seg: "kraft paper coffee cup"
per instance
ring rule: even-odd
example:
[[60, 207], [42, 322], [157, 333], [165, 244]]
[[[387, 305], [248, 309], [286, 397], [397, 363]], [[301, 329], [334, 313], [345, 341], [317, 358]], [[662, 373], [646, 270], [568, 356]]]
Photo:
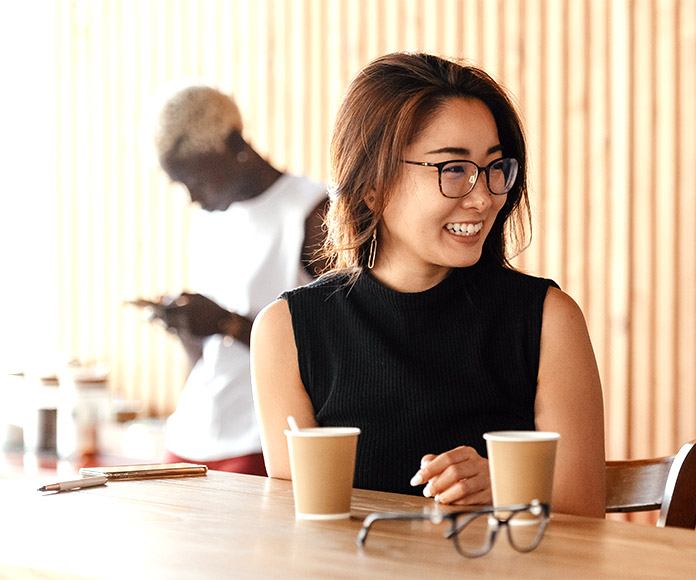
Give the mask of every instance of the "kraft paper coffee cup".
[[350, 517], [350, 512], [357, 442], [360, 429], [349, 427], [318, 427], [285, 431], [288, 443], [296, 518], [301, 519], [338, 519]]
[[559, 433], [534, 431], [501, 431], [484, 433], [487, 447], [493, 500], [494, 507], [508, 506], [518, 504], [529, 504], [534, 498], [543, 503], [551, 504], [557, 442], [560, 437]]

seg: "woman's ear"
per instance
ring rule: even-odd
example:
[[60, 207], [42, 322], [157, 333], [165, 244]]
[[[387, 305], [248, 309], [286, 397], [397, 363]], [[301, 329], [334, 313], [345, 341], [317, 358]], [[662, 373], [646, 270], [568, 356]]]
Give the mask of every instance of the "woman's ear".
[[374, 210], [374, 208], [376, 201], [376, 196], [374, 190], [371, 190], [369, 194], [364, 197], [364, 199], [365, 203], [370, 210]]

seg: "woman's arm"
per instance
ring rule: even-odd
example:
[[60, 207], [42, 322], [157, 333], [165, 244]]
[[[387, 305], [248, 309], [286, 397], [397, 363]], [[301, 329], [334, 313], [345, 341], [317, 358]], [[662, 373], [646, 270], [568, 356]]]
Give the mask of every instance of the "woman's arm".
[[266, 468], [270, 477], [291, 479], [287, 444], [284, 430], [288, 428], [287, 417], [292, 414], [300, 427], [309, 427], [316, 426], [313, 407], [300, 377], [295, 341], [290, 312], [286, 300], [279, 299], [269, 305], [256, 317], [251, 336], [251, 374], [257, 418], [259, 425]]
[[553, 511], [573, 514], [603, 517], [605, 512], [605, 463], [603, 401], [599, 374], [584, 317], [579, 307], [568, 295], [555, 288], [549, 288], [544, 304], [539, 374], [535, 410], [536, 426], [538, 430], [559, 432], [561, 436], [557, 451], [553, 498]]
[[[540, 362], [535, 409], [536, 429], [546, 431], [554, 431], [561, 434], [557, 452], [553, 497], [553, 511], [581, 515], [603, 517], [605, 502], [605, 468], [603, 404], [599, 374], [582, 312], [573, 300], [560, 290], [550, 288], [545, 299], [542, 325]], [[413, 486], [429, 482], [423, 493], [428, 497], [436, 496], [440, 502], [462, 504], [487, 503], [491, 501], [490, 483], [487, 460], [482, 458], [470, 447], [459, 447], [438, 455], [425, 455], [421, 468], [412, 481]]]

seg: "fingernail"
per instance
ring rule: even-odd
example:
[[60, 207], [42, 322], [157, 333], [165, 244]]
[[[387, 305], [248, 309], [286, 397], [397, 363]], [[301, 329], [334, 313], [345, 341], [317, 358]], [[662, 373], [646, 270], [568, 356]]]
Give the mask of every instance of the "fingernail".
[[422, 476], [420, 472], [420, 471], [414, 475], [410, 481], [410, 485], [413, 486], [417, 486], [422, 484], [423, 482]]
[[428, 483], [425, 487], [423, 491], [423, 495], [428, 498], [431, 497], [430, 483]]
[[439, 494], [436, 494], [433, 499], [437, 503], [439, 503], [440, 499], [438, 498], [440, 498]]
[[428, 459], [423, 459], [421, 462], [420, 467], [423, 468], [427, 466], [430, 462], [432, 460]]

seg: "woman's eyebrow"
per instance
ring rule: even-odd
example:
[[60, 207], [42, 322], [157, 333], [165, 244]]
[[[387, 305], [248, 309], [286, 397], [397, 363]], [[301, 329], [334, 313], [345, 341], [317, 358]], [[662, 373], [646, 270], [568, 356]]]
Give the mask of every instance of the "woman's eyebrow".
[[[441, 154], [445, 153], [459, 155], [463, 156], [467, 156], [471, 155], [471, 151], [467, 148], [453, 147], [444, 147], [434, 150], [430, 151], [426, 153], [427, 155], [436, 154]], [[490, 155], [494, 153], [502, 151], [502, 146], [498, 144], [488, 149], [487, 154]]]

